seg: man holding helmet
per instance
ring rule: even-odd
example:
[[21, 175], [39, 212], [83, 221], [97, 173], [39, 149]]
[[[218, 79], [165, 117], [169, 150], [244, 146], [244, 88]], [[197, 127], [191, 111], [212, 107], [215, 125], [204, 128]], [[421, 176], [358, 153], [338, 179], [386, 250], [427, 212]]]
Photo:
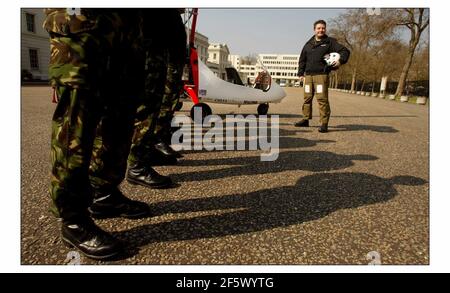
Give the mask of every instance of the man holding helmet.
[[326, 36], [326, 22], [323, 20], [319, 20], [314, 23], [314, 36], [304, 45], [299, 59], [298, 74], [300, 81], [304, 83], [304, 90], [303, 119], [294, 124], [298, 127], [308, 127], [310, 118], [312, 120], [312, 100], [315, 95], [319, 105], [321, 127], [318, 132], [327, 132], [329, 119], [331, 113], [328, 98], [328, 85], [329, 79], [328, 75], [330, 71], [338, 68], [341, 64], [345, 64], [348, 60], [351, 52], [345, 47], [337, 42], [336, 39]]

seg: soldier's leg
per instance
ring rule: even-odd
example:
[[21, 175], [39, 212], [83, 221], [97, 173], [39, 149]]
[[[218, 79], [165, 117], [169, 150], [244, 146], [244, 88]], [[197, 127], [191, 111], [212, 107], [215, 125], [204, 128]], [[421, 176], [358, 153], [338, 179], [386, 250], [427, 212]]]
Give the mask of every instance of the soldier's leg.
[[328, 96], [328, 75], [324, 74], [325, 75], [318, 75], [314, 76], [314, 81], [315, 93], [319, 107], [320, 117], [320, 121], [321, 125], [327, 126], [329, 121], [329, 118], [331, 113]]
[[95, 135], [96, 127], [100, 118], [101, 107], [98, 99], [95, 94], [85, 89], [78, 89], [66, 86], [57, 86], [56, 89], [59, 100], [53, 116], [52, 123], [51, 153], [52, 171], [50, 194], [53, 202], [53, 206], [51, 210], [59, 217], [65, 220], [69, 220], [81, 217], [86, 216], [88, 207], [92, 200], [88, 177], [88, 170], [91, 158], [92, 148]]
[[89, 204], [92, 200], [88, 177], [88, 171], [96, 128], [101, 116], [102, 102], [96, 86], [91, 83], [95, 73], [92, 68], [99, 70], [106, 62], [106, 58], [102, 57], [101, 50], [97, 36], [89, 32], [74, 34], [67, 37], [53, 32], [52, 29], [57, 30], [59, 23], [54, 21], [58, 15], [66, 15], [65, 9], [60, 10], [47, 11], [48, 15], [46, 22], [51, 38], [50, 39], [51, 54], [49, 66], [49, 77], [52, 85], [55, 89], [59, 100], [52, 119], [52, 137], [51, 142], [52, 174], [50, 190], [53, 206], [51, 210], [65, 221], [75, 218], [81, 218], [86, 215]]
[[304, 87], [304, 103], [302, 108], [303, 112], [304, 119], [308, 119], [308, 120], [312, 119], [312, 102], [314, 94], [314, 91], [313, 76], [307, 75], [305, 76]]
[[101, 88], [101, 94], [105, 97], [104, 102], [105, 108], [96, 135], [90, 169], [90, 178], [91, 184], [94, 190], [108, 192], [115, 189], [124, 180], [127, 164], [127, 158], [130, 150], [131, 140], [134, 130], [134, 122], [138, 98], [143, 93], [143, 79], [138, 76], [143, 74], [143, 57], [138, 50], [133, 50], [130, 46], [128, 49], [122, 48], [114, 52], [111, 57], [110, 64], [110, 70], [107, 77], [111, 85]]
[[156, 120], [155, 130], [154, 134], [157, 141], [154, 148], [164, 155], [160, 157], [167, 158], [164, 160], [166, 164], [171, 161], [176, 162], [176, 159], [183, 156], [170, 147], [172, 132], [171, 122], [174, 115], [175, 109], [179, 101], [180, 95], [182, 88], [182, 76], [184, 67], [186, 60], [186, 32], [184, 24], [178, 12], [174, 15], [173, 13], [170, 21], [169, 32], [172, 37], [167, 46], [167, 73], [164, 96], [160, 112]]
[[169, 60], [167, 68], [167, 78], [166, 82], [164, 95], [161, 107], [155, 126], [155, 137], [159, 138], [164, 141], [170, 142], [171, 127], [170, 124], [173, 117], [174, 112], [176, 105], [179, 101], [180, 93], [182, 89], [182, 80], [181, 80], [184, 62], [174, 62], [169, 56]]
[[[63, 242], [78, 249], [89, 257], [99, 259], [107, 258], [117, 254], [122, 250], [122, 244], [109, 234], [102, 230], [93, 222], [88, 213], [88, 207], [92, 201], [92, 192], [90, 185], [88, 173], [97, 126], [105, 108], [104, 99], [101, 93], [101, 86], [104, 82], [103, 77], [108, 70], [108, 62], [111, 45], [113, 14], [93, 9], [82, 9], [72, 16], [66, 9], [46, 9], [47, 16], [44, 25], [51, 37], [51, 53], [49, 69], [49, 75], [52, 85], [56, 88], [59, 99], [52, 123], [52, 175], [50, 192], [54, 205], [53, 211], [62, 218], [61, 235]], [[103, 24], [101, 31], [93, 26], [90, 30], [88, 25], [98, 22]]]
[[160, 153], [155, 150], [155, 143], [154, 130], [155, 125], [154, 121], [159, 113], [163, 96], [167, 72], [166, 51], [162, 48], [152, 47], [151, 50], [147, 50], [145, 80], [145, 93], [140, 98], [137, 109], [134, 134], [128, 160], [129, 167], [126, 178], [131, 184], [138, 184], [152, 188], [169, 188], [172, 184], [170, 177], [161, 175], [152, 168], [150, 163], [153, 158]]
[[93, 154], [90, 167], [90, 178], [91, 184], [94, 190], [102, 190], [107, 191], [114, 190], [124, 180], [127, 163], [127, 155], [130, 149], [131, 141], [134, 129], [134, 120], [136, 107], [135, 98], [130, 92], [130, 96], [114, 97], [112, 93], [109, 97], [110, 100], [97, 130], [94, 146]]
[[122, 252], [122, 243], [98, 227], [91, 219], [88, 212], [88, 208], [91, 204], [93, 199], [89, 182], [88, 173], [96, 127], [102, 109], [95, 94], [86, 90], [75, 89], [58, 85], [57, 89], [59, 100], [52, 122], [52, 139], [51, 144], [52, 164], [51, 195], [54, 205], [52, 210], [62, 219], [61, 232], [61, 240], [71, 247], [75, 247], [88, 257], [96, 259], [108, 258]]
[[170, 27], [170, 31], [173, 38], [168, 42], [167, 57], [168, 63], [167, 78], [163, 102], [155, 129], [155, 135], [159, 137], [168, 144], [170, 144], [171, 133], [172, 133], [170, 124], [176, 107], [179, 101], [180, 95], [182, 88], [182, 77], [184, 66], [186, 62], [186, 39], [187, 37], [185, 28], [182, 19], [179, 15], [173, 15], [174, 17], [171, 21], [173, 22]]
[[133, 138], [128, 161], [130, 165], [140, 162], [145, 162], [149, 160], [149, 154], [151, 153], [154, 142], [154, 138], [155, 120], [160, 110], [164, 92], [167, 71], [166, 54], [165, 50], [162, 48], [154, 48], [151, 50], [147, 50], [146, 54], [145, 69], [145, 93], [140, 98], [138, 102], [135, 125], [135, 132]]
[[107, 74], [108, 85], [102, 88], [102, 94], [105, 98], [105, 110], [98, 128], [90, 168], [90, 182], [93, 189], [94, 202], [89, 209], [93, 217], [100, 218], [114, 217], [141, 218], [149, 215], [149, 208], [147, 204], [126, 198], [121, 192], [118, 187], [125, 177], [128, 156], [134, 129], [134, 122], [138, 98], [143, 92], [143, 81], [144, 57], [138, 45], [132, 46], [132, 41], [124, 41], [118, 49], [113, 50], [110, 61], [110, 69]]
[[125, 176], [127, 164], [127, 158], [129, 153], [134, 127], [135, 110], [136, 110], [133, 93], [129, 91], [129, 96], [121, 95], [114, 97], [112, 93], [105, 112], [98, 129], [94, 145], [94, 150], [90, 168], [90, 180], [93, 191], [93, 204], [89, 207], [89, 211], [93, 217], [98, 218], [120, 217], [131, 218], [140, 218], [150, 216], [149, 206], [145, 203], [128, 199], [121, 192], [118, 187], [123, 180]]

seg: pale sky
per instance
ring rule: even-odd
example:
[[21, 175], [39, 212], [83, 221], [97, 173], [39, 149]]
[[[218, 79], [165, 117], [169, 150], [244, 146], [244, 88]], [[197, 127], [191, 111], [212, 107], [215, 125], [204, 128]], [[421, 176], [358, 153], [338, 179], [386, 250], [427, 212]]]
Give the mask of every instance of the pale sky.
[[227, 43], [230, 53], [245, 56], [251, 53], [272, 53], [299, 54], [301, 49], [305, 43], [313, 34], [313, 23], [319, 19], [323, 19], [327, 21], [345, 11], [345, 9], [306, 9], [296, 8], [274, 9], [263, 9], [257, 8], [239, 9], [226, 8], [222, 9], [199, 9], [199, 13], [197, 22], [197, 31], [208, 37], [210, 43]]
[[[197, 23], [197, 31], [208, 37], [210, 43], [225, 43], [227, 44], [231, 54], [246, 56], [252, 53], [260, 53], [299, 54], [306, 41], [313, 36], [313, 24], [316, 20], [323, 19], [328, 23], [333, 18], [346, 11], [344, 8], [333, 9], [327, 8], [281, 8], [275, 9], [253, 8], [240, 9], [232, 8], [211, 9], [209, 8], [200, 8]], [[406, 42], [409, 40], [409, 32], [403, 29], [398, 36]], [[428, 28], [421, 40], [428, 39]], [[332, 27], [328, 25], [329, 30]]]

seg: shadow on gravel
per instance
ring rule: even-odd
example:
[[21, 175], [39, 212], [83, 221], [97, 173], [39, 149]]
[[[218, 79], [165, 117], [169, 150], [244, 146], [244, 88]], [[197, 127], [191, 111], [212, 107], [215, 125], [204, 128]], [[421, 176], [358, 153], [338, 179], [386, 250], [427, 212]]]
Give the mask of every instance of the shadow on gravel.
[[355, 173], [344, 172], [338, 173], [314, 174], [300, 178], [295, 185], [263, 190], [246, 194], [235, 194], [217, 197], [174, 201], [159, 202], [150, 206], [156, 215], [212, 211], [221, 213], [214, 215], [207, 215], [141, 226], [125, 231], [114, 233], [119, 239], [133, 239], [134, 248], [157, 242], [187, 240], [219, 237], [260, 231], [293, 225], [322, 218], [336, 211], [343, 209], [350, 209], [388, 201], [397, 195], [396, 185], [422, 185], [426, 183], [425, 179], [409, 176], [396, 176], [392, 178], [384, 178], [365, 173]]
[[365, 125], [350, 124], [346, 124], [348, 125], [342, 125], [330, 126], [330, 132], [339, 131], [369, 131], [376, 132], [391, 133], [395, 133], [399, 132], [398, 130], [392, 127], [388, 126]]
[[[296, 130], [280, 129], [278, 134], [279, 144], [279, 149], [300, 148], [312, 147], [317, 145], [321, 143], [335, 143], [335, 140], [328, 140], [324, 139], [312, 140], [295, 136], [304, 132], [308, 132], [312, 130], [301, 130], [303, 129]], [[249, 128], [246, 128], [246, 132], [243, 136], [241, 133], [235, 133], [234, 136], [233, 146], [236, 147], [238, 141], [245, 141], [245, 150], [239, 152], [244, 152], [248, 150], [251, 143], [255, 143], [255, 145], [259, 146], [259, 142], [257, 137], [253, 137], [249, 138]], [[200, 150], [193, 150], [193, 142], [191, 145], [192, 150], [183, 150], [180, 152], [184, 154], [193, 153], [200, 153], [209, 152], [209, 151], [204, 148]], [[219, 152], [225, 151], [226, 147], [226, 142], [222, 142], [223, 150], [214, 150], [210, 152]], [[185, 160], [180, 160], [178, 165], [182, 166], [189, 165], [189, 163], [185, 164]], [[227, 137], [225, 132], [222, 134], [224, 139]], [[269, 142], [271, 142], [270, 133], [269, 134]]]
[[340, 115], [342, 116], [336, 115], [331, 115], [332, 118], [414, 118], [418, 116], [412, 115], [358, 115]]
[[277, 160], [272, 162], [260, 162], [260, 156], [224, 158], [222, 159], [198, 160], [185, 160], [179, 165], [188, 166], [223, 165], [230, 165], [230, 167], [212, 171], [207, 170], [203, 171], [174, 174], [170, 174], [171, 178], [176, 182], [201, 181], [226, 178], [227, 177], [253, 175], [272, 173], [276, 176], [279, 172], [300, 170], [314, 172], [319, 172], [344, 169], [354, 165], [354, 160], [377, 160], [378, 157], [370, 155], [344, 155], [323, 151], [288, 151], [284, 152], [280, 152]]
[[[267, 113], [267, 115], [270, 119], [270, 116], [274, 115], [278, 115], [280, 119], [281, 118], [299, 118], [303, 116], [299, 114], [277, 113], [271, 113], [269, 108], [269, 113]], [[215, 114], [217, 115], [223, 119], [227, 118], [226, 117], [226, 115], [242, 115], [245, 117], [249, 115], [253, 115], [257, 117], [259, 117], [259, 116], [256, 111], [256, 107], [254, 113], [236, 113], [233, 111], [228, 112], [230, 113], [222, 114]]]

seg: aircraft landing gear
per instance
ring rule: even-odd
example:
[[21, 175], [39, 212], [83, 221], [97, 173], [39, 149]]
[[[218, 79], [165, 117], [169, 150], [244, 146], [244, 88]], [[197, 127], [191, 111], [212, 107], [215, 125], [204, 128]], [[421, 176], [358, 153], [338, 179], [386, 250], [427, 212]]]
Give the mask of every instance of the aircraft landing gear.
[[266, 115], [268, 113], [269, 105], [270, 104], [264, 103], [266, 104], [262, 104], [258, 105], [257, 110], [258, 114], [261, 115]]
[[[207, 104], [203, 103], [198, 103], [191, 108], [190, 112], [190, 116], [192, 120], [196, 123], [202, 123], [205, 117], [212, 114], [212, 110]], [[201, 109], [201, 117], [197, 117], [194, 116], [195, 110], [196, 109]], [[199, 122], [199, 118], [202, 120], [200, 121]], [[198, 119], [195, 119], [196, 118]]]

